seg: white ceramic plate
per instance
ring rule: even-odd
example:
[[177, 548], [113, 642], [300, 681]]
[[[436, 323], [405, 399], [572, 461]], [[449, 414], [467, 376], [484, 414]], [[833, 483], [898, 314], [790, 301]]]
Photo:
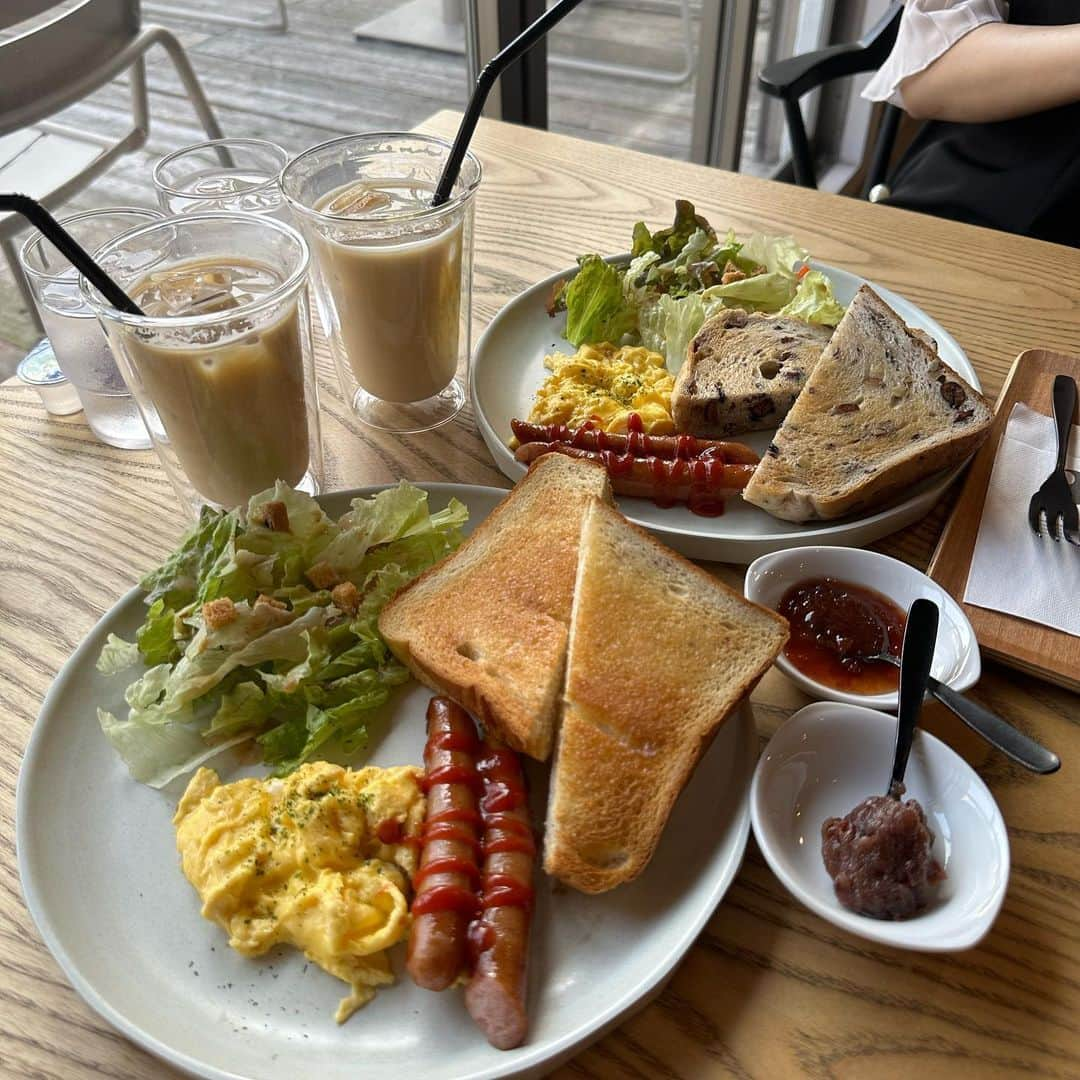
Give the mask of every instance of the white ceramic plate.
[[[835, 522], [799, 524], [779, 520], [736, 497], [729, 500], [724, 514], [716, 519], [699, 516], [682, 507], [661, 508], [645, 499], [623, 498], [618, 502], [625, 515], [691, 558], [743, 563], [777, 550], [810, 544], [840, 544], [861, 547], [904, 527], [925, 515], [946, 489], [958, 470], [928, 478], [911, 489], [905, 498], [871, 514]], [[551, 319], [544, 307], [555, 281], [572, 276], [577, 268], [569, 268], [542, 281], [513, 298], [493, 319], [475, 347], [471, 382], [474, 409], [479, 429], [500, 470], [515, 482], [526, 470], [508, 447], [511, 419], [528, 416], [535, 392], [546, 376], [542, 359], [553, 351], [574, 352], [563, 337], [565, 313]], [[923, 329], [937, 341], [941, 358], [978, 390], [981, 384], [958, 342], [937, 321], [893, 291], [874, 284], [874, 288], [910, 326]], [[847, 305], [865, 280], [836, 267], [813, 263], [830, 277], [838, 300]], [[761, 454], [772, 438], [771, 430], [739, 437]]]
[[868, 795], [883, 794], [888, 784], [896, 732], [896, 718], [864, 707], [835, 703], [818, 703], [803, 708], [786, 721], [769, 742], [756, 768], [751, 793], [751, 811], [755, 838], [774, 873], [796, 898], [827, 921], [862, 937], [897, 947], [929, 952], [951, 952], [973, 947], [990, 929], [1003, 903], [1010, 869], [1009, 842], [1001, 813], [989, 790], [967, 762], [940, 740], [918, 728], [915, 734], [905, 778], [907, 796], [921, 803], [936, 841], [932, 852], [948, 873], [926, 911], [906, 921], [883, 921], [855, 914], [839, 904], [821, 855], [821, 826], [827, 817], [846, 815]]
[[[491, 1049], [471, 1022], [456, 991], [432, 995], [403, 978], [341, 1027], [331, 1017], [345, 986], [290, 949], [249, 961], [230, 950], [220, 929], [200, 917], [198, 897], [180, 872], [171, 819], [183, 780], [161, 793], [135, 783], [97, 728], [95, 705], [122, 710], [123, 677], [105, 679], [93, 666], [108, 632], [131, 638], [145, 610], [136, 589], [106, 614], [61, 670], [46, 698], [22, 763], [17, 795], [17, 847], [23, 894], [43, 938], [78, 992], [109, 1022], [144, 1048], [199, 1077], [228, 1078], [379, 1077], [474, 1078], [545, 1073], [657, 992], [719, 903], [740, 865], [749, 830], [747, 795], [757, 744], [752, 714], [744, 707], [721, 731], [678, 803], [652, 864], [636, 882], [599, 898], [552, 887], [540, 876], [531, 957], [529, 1038], [523, 1047], [506, 1053]], [[373, 725], [371, 763], [383, 765], [421, 762], [428, 691], [414, 684], [404, 687]], [[469, 506], [473, 525], [486, 516], [506, 492], [488, 488], [427, 484], [433, 509], [455, 495]], [[335, 516], [344, 510], [350, 497], [373, 489], [327, 495], [319, 501]], [[534, 808], [543, 817], [545, 769], [531, 770]], [[217, 759], [224, 777], [259, 774], [261, 770]]]
[[[931, 674], [961, 693], [977, 683], [981, 674], [980, 653], [974, 630], [962, 609], [951, 596], [929, 577], [907, 564], [874, 551], [836, 547], [806, 547], [778, 552], [757, 559], [747, 569], [743, 593], [748, 599], [774, 610], [790, 587], [810, 579], [829, 577], [875, 590], [892, 600], [905, 613], [916, 598], [928, 598], [939, 606], [940, 621]], [[870, 695], [841, 691], [809, 678], [782, 653], [777, 657], [776, 665], [807, 693], [816, 698], [895, 711], [898, 706], [898, 692]]]

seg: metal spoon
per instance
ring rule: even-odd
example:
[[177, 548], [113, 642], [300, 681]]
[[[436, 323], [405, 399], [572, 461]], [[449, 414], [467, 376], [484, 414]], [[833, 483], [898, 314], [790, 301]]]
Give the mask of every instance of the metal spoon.
[[[1059, 770], [1061, 762], [1058, 755], [1021, 732], [1001, 717], [977, 702], [965, 696], [934, 677], [929, 675], [926, 686], [931, 695], [962, 720], [967, 726], [1016, 763], [1037, 774], [1049, 774]], [[884, 650], [872, 656], [858, 657], [859, 661], [883, 661], [899, 668], [901, 659]]]
[[915, 730], [921, 710], [930, 674], [938, 630], [939, 610], [934, 602], [924, 597], [914, 600], [909, 610], [904, 635], [900, 663], [900, 677], [898, 701], [898, 723], [891, 780], [886, 795], [899, 800], [903, 791], [903, 781]]

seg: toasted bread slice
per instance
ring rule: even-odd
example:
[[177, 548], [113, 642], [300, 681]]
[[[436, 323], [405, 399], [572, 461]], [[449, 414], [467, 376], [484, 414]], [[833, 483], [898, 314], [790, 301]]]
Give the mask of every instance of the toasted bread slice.
[[993, 417], [990, 403], [941, 360], [924, 335], [915, 334], [873, 290], [864, 285], [857, 294], [742, 495], [777, 518], [798, 522], [836, 518], [874, 507], [928, 476], [965, 461], [987, 437]]
[[678, 374], [672, 394], [672, 411], [677, 431], [701, 437], [721, 439], [749, 431], [777, 427], [794, 403], [832, 335], [832, 328], [814, 325], [796, 318], [731, 309], [722, 311], [705, 323], [689, 344], [685, 361]]
[[786, 620], [750, 602], [645, 533], [608, 506], [594, 500], [585, 521], [571, 626], [562, 722], [555, 756], [547, 814], [544, 870], [582, 892], [599, 893], [631, 880], [646, 867], [678, 796], [719, 727], [770, 665], [788, 637]]
[[541, 761], [549, 757], [558, 712], [583, 516], [592, 499], [612, 500], [607, 475], [601, 466], [553, 454], [537, 459], [527, 475], [456, 551], [409, 584], [388, 603], [380, 615], [379, 629], [392, 651], [420, 681], [458, 702], [511, 747]]

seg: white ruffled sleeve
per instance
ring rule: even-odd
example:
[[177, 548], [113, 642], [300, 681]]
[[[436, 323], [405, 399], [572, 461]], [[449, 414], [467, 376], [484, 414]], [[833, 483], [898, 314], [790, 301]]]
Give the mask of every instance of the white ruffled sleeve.
[[863, 97], [872, 101], [885, 101], [903, 107], [899, 85], [904, 79], [925, 69], [970, 31], [986, 23], [1003, 21], [1007, 17], [1008, 7], [1006, 0], [908, 0], [903, 13], [896, 42], [890, 55], [862, 92]]

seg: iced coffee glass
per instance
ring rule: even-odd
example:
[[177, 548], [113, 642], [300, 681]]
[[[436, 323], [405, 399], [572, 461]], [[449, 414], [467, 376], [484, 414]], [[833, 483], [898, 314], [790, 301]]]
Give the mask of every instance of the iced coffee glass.
[[404, 133], [376, 133], [339, 138], [304, 152], [287, 165], [280, 178], [285, 198], [312, 247], [314, 296], [346, 398], [359, 419], [372, 427], [403, 433], [426, 431], [452, 420], [465, 403], [470, 351], [473, 201], [481, 176], [480, 163], [468, 153], [449, 201], [435, 209], [430, 202], [451, 145], [436, 137]]
[[94, 257], [145, 313], [135, 316], [115, 309], [83, 278], [83, 295], [98, 314], [165, 468], [182, 502], [195, 513], [202, 504], [233, 508], [280, 479], [309, 492], [318, 491], [322, 475], [322, 450], [306, 291], [309, 250], [300, 233], [275, 219], [248, 214], [209, 214], [174, 217], [126, 233], [99, 249]]

